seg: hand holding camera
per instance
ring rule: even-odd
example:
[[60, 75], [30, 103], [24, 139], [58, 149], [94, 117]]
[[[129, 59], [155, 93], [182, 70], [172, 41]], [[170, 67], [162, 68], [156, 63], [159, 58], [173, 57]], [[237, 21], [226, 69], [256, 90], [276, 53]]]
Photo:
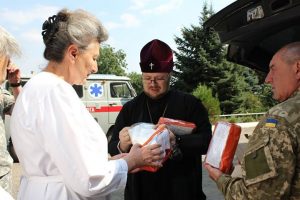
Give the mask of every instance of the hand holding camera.
[[21, 74], [19, 69], [14, 63], [10, 62], [7, 68], [7, 79], [10, 84], [11, 87], [17, 87], [21, 85]]

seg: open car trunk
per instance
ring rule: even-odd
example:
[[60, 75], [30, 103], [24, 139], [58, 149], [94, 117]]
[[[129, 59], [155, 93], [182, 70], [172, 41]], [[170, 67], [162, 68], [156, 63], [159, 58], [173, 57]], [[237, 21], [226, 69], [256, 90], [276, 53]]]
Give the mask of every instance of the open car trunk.
[[218, 12], [205, 22], [204, 26], [214, 29], [219, 35], [221, 42], [224, 43], [229, 44], [227, 54], [227, 60], [255, 69], [265, 72], [267, 72], [269, 63], [274, 53], [280, 48], [286, 44], [296, 41], [300, 41], [300, 0], [238, 0]]

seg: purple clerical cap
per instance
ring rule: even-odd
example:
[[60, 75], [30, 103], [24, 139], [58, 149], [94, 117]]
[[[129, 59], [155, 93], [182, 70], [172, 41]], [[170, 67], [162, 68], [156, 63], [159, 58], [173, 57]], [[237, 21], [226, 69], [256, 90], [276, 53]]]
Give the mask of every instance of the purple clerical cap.
[[173, 58], [173, 54], [171, 48], [165, 43], [157, 39], [154, 39], [146, 44], [142, 49], [140, 53], [140, 63], [141, 71], [144, 72], [165, 72], [170, 73], [172, 70], [174, 65]]

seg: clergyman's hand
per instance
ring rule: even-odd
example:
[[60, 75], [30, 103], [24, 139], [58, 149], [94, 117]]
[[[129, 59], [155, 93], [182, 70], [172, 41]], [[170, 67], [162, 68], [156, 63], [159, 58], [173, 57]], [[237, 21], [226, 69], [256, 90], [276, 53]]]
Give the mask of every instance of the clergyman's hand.
[[174, 133], [170, 130], [169, 129], [169, 133], [170, 143], [172, 148], [175, 147], [176, 143], [176, 137]]
[[120, 144], [119, 144], [120, 146], [119, 147], [122, 152], [129, 152], [130, 147], [132, 144], [131, 139], [129, 133], [129, 127], [125, 127], [120, 131], [119, 136]]

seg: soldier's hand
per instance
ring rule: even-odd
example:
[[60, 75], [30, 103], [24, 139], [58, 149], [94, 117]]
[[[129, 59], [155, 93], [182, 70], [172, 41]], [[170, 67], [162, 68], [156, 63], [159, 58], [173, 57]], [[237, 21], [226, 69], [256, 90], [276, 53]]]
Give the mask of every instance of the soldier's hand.
[[11, 61], [7, 68], [7, 78], [9, 82], [9, 83], [13, 83], [15, 84], [20, 82], [21, 80], [21, 74], [19, 68], [13, 63]]
[[214, 179], [212, 180], [217, 181], [219, 177], [223, 174], [222, 171], [218, 170], [220, 169], [215, 168], [210, 165], [206, 163], [205, 165], [204, 163], [204, 166], [207, 170], [211, 179]]

